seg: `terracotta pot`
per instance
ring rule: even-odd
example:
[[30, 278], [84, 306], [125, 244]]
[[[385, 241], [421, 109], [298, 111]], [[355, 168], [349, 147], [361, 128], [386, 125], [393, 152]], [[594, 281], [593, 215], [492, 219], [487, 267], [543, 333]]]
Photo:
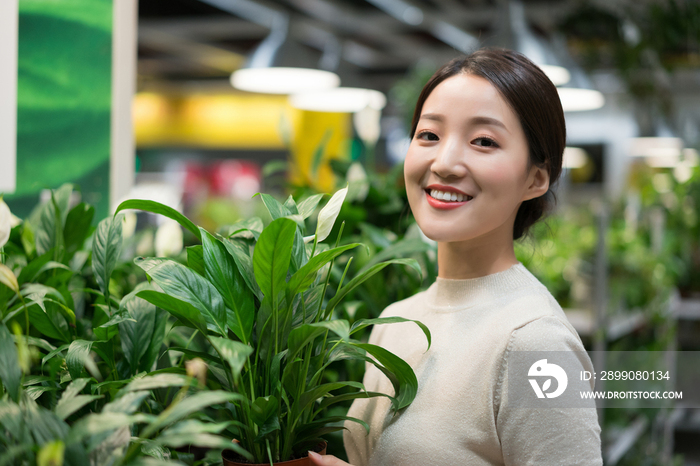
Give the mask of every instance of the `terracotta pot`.
[[[244, 460], [234, 452], [230, 450], [222, 451], [223, 466], [269, 466], [269, 463], [256, 463], [256, 464], [245, 462], [239, 462]], [[306, 457], [297, 459], [273, 463], [274, 465], [283, 466], [313, 466], [313, 463]], [[327, 442], [323, 442], [318, 444], [314, 449], [314, 451], [322, 455], [326, 455]]]

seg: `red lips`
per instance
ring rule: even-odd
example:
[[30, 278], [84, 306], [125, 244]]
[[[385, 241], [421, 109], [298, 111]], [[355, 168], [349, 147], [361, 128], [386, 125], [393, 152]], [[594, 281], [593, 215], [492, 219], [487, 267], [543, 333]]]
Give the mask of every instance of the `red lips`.
[[431, 189], [446, 192], [452, 192], [471, 197], [473, 197], [455, 188], [446, 186], [433, 184], [426, 188], [425, 192], [427, 201], [429, 205], [437, 209], [444, 210], [449, 210], [457, 208], [467, 204], [470, 200], [457, 202], [458, 201], [445, 201], [433, 198], [430, 194]]

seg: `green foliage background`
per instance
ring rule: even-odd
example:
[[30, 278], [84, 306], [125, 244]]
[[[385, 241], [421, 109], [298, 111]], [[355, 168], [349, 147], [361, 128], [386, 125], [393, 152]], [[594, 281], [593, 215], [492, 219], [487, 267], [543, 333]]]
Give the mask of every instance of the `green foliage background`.
[[13, 195], [5, 197], [13, 212], [20, 217], [26, 216], [34, 205], [41, 190], [47, 188], [57, 188], [65, 182], [74, 182], [81, 186], [83, 200], [96, 207], [96, 220], [108, 214], [111, 95], [112, 0], [19, 0], [19, 13], [17, 149], [17, 191]]

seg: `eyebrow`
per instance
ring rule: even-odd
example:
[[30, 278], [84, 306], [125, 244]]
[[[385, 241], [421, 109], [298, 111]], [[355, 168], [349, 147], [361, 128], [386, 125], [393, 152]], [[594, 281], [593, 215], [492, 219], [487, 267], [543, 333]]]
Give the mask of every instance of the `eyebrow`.
[[[504, 123], [497, 119], [489, 117], [481, 116], [477, 116], [470, 119], [470, 123], [477, 125], [488, 125], [497, 126], [502, 128], [508, 131]], [[444, 120], [443, 115], [431, 113], [421, 114], [420, 119], [426, 119], [441, 122]]]

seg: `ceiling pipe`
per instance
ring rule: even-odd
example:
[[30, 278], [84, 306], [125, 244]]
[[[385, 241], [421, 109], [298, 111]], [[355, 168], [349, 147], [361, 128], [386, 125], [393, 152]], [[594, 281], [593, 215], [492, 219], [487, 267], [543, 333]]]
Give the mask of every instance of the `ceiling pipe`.
[[411, 26], [419, 26], [423, 25], [432, 35], [446, 44], [454, 48], [463, 53], [468, 53], [478, 48], [480, 43], [476, 37], [456, 26], [450, 23], [440, 19], [428, 12], [403, 0], [365, 0], [369, 3], [375, 6], [396, 19]]
[[[270, 33], [258, 46], [247, 62], [244, 68], [234, 71], [231, 76], [231, 84], [238, 89], [252, 92], [278, 94], [290, 94], [298, 92], [338, 87], [341, 79], [334, 73], [317, 69], [297, 67], [294, 53], [289, 38], [290, 17], [288, 13], [248, 0], [199, 0], [202, 2], [266, 27], [270, 28]], [[325, 60], [321, 58], [321, 65], [332, 66], [339, 61], [333, 55], [339, 55], [331, 45], [324, 49]], [[284, 60], [291, 60], [292, 67], [279, 66]], [[281, 53], [284, 48], [289, 50]]]

